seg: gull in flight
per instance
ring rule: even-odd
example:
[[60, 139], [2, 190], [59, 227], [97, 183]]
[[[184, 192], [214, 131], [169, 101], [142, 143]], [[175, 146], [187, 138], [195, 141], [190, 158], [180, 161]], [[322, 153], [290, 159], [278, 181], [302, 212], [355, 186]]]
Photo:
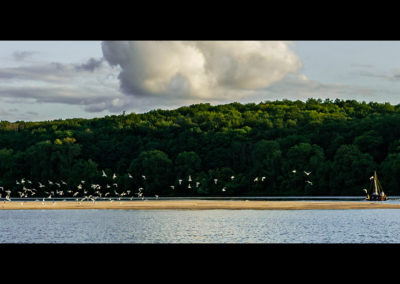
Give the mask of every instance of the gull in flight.
[[188, 186], [189, 190], [191, 187], [191, 185], [189, 183]]
[[177, 180], [179, 181], [179, 185], [181, 185], [182, 181], [181, 179]]
[[52, 185], [54, 183], [52, 181], [48, 180], [48, 183]]
[[306, 175], [310, 175], [311, 173], [311, 171], [309, 172], [304, 171], [304, 172]]
[[226, 187], [222, 188], [222, 191], [225, 192], [226, 191]]
[[313, 184], [311, 181], [307, 180], [306, 182], [311, 185]]
[[258, 177], [257, 176], [254, 180], [254, 182], [257, 182], [258, 181]]
[[191, 176], [189, 174], [188, 181], [191, 182], [192, 181]]
[[146, 176], [144, 175], [142, 175], [142, 177], [145, 181], [146, 180]]
[[262, 182], [267, 178], [263, 176], [261, 180], [262, 180]]
[[197, 188], [200, 184], [200, 182], [196, 182], [196, 186]]
[[296, 173], [296, 172], [295, 168], [293, 171], [292, 169], [292, 173]]
[[103, 177], [107, 177], [106, 172], [105, 174], [104, 170], [102, 170], [102, 175]]
[[215, 184], [217, 184], [218, 180], [219, 179], [214, 179]]
[[231, 176], [231, 180], [232, 180], [236, 177], [233, 176]]
[[172, 189], [174, 189], [174, 186], [172, 185], [169, 187]]
[[117, 177], [115, 173], [114, 173], [112, 178], [115, 179], [117, 178], [115, 177]]
[[131, 174], [129, 173], [128, 172], [128, 177], [132, 179], [133, 178]]

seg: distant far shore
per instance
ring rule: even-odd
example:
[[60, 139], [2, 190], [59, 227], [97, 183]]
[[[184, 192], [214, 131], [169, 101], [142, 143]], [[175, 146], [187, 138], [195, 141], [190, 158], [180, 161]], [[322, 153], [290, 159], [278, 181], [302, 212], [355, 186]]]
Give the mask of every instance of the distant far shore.
[[112, 209], [135, 210], [209, 210], [219, 209], [240, 210], [309, 210], [318, 209], [318, 210], [329, 209], [400, 209], [400, 204], [387, 203], [383, 202], [357, 201], [265, 201], [243, 200], [139, 200], [135, 201], [102, 201], [98, 202], [86, 201], [81, 202], [73, 201], [48, 201], [44, 202], [40, 201], [22, 201], [0, 202], [0, 210], [34, 210], [32, 209], [45, 210], [86, 209]]

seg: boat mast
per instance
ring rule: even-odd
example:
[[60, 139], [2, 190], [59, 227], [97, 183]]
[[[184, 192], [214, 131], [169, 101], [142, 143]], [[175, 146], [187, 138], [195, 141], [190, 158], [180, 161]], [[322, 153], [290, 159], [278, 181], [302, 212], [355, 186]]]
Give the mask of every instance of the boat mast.
[[377, 179], [376, 171], [374, 171], [374, 182], [375, 190], [374, 194], [378, 195]]

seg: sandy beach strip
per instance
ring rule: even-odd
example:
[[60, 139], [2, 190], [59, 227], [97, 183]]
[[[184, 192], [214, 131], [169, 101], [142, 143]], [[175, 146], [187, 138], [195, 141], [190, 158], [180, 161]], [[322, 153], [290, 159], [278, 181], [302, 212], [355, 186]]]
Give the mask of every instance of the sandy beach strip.
[[137, 201], [101, 201], [97, 202], [85, 201], [81, 202], [71, 201], [47, 201], [43, 203], [40, 201], [29, 201], [23, 202], [19, 201], [3, 202], [0, 203], [0, 210], [29, 210], [33, 209], [46, 210], [69, 209], [113, 209], [136, 210], [163, 210], [167, 209], [176, 210], [208, 210], [219, 209], [242, 210], [291, 210], [334, 209], [400, 209], [400, 204], [387, 203], [383, 202], [355, 201], [258, 201], [236, 200], [143, 200]]

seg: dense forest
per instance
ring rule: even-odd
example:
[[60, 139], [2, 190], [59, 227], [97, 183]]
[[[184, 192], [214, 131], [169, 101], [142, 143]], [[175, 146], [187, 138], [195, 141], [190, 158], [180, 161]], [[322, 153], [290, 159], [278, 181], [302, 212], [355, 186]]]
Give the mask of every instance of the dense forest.
[[83, 187], [90, 192], [109, 192], [110, 197], [128, 191], [134, 194], [140, 187], [147, 196], [249, 196], [324, 195], [364, 195], [363, 189], [370, 185], [369, 178], [376, 169], [386, 195], [400, 195], [400, 105], [392, 105], [388, 103], [360, 102], [353, 100], [331, 100], [309, 99], [305, 102], [288, 100], [246, 104], [234, 103], [222, 105], [198, 104], [171, 110], [155, 110], [142, 114], [123, 114], [91, 119], [72, 119], [36, 122], [0, 122], [0, 187], [11, 191], [11, 196], [17, 196], [24, 190], [35, 189], [36, 196], [45, 196], [47, 190], [57, 190], [63, 188], [66, 196], [72, 196], [77, 187]]

